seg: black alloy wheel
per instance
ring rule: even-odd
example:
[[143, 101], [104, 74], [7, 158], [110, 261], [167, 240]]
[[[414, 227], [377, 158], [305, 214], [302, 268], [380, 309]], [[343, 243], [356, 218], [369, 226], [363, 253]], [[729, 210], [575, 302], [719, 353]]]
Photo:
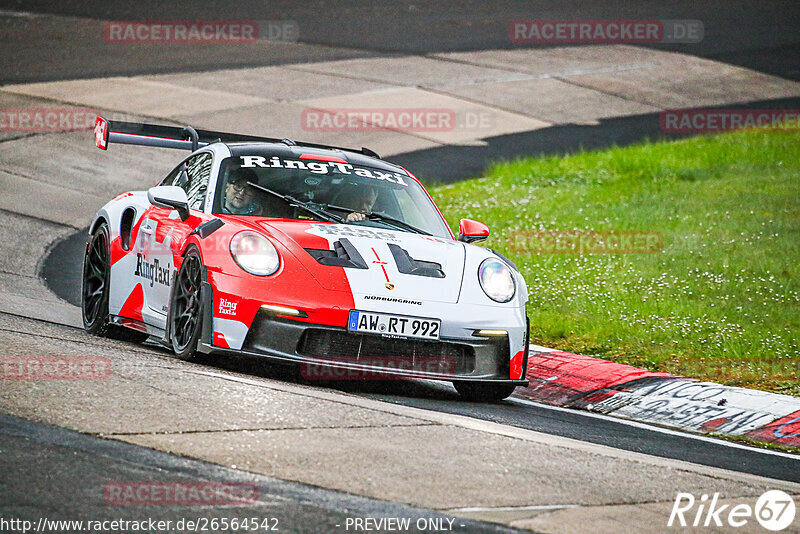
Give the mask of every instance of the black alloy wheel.
[[86, 250], [83, 266], [82, 307], [82, 313], [84, 328], [90, 333], [95, 335], [104, 336], [108, 329], [108, 301], [110, 270], [110, 249], [108, 227], [103, 223], [92, 235]]
[[170, 308], [170, 335], [174, 352], [179, 358], [188, 359], [194, 356], [202, 329], [202, 314], [201, 289], [204, 277], [201, 259], [196, 249], [191, 248], [186, 255], [175, 279]]
[[91, 334], [124, 341], [143, 342], [149, 337], [147, 333], [118, 326], [109, 323], [110, 262], [110, 243], [109, 232], [107, 224], [103, 223], [93, 233], [87, 246], [83, 266], [82, 289], [82, 302], [81, 306], [84, 329]]

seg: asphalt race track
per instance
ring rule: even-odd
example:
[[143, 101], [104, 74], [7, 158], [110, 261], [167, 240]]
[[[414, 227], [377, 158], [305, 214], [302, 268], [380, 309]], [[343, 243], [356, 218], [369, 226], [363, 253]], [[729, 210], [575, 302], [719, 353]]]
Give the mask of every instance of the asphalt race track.
[[[226, 18], [244, 20], [295, 20], [301, 28], [300, 41], [315, 46], [349, 48], [348, 56], [494, 49], [511, 47], [507, 37], [507, 21], [536, 17], [544, 19], [635, 19], [695, 19], [703, 21], [706, 37], [700, 43], [652, 45], [727, 62], [786, 77], [800, 78], [797, 61], [799, 21], [796, 4], [790, 1], [759, 3], [717, 0], [699, 4], [690, 0], [598, 3], [571, 0], [553, 5], [552, 1], [504, 1], [489, 3], [472, 0], [451, 5], [433, 0], [378, 3], [358, 0], [334, 8], [323, 0], [306, 2], [246, 0], [233, 4], [219, 0], [201, 0], [188, 5], [163, 3], [158, 1], [88, 3], [77, 0], [54, 2], [43, 0], [1, 0], [0, 9], [105, 20], [181, 20], [209, 18], [211, 13], [225, 12]], [[214, 68], [276, 64], [295, 61], [296, 57], [285, 49], [256, 51], [243, 58], [240, 51], [214, 51], [215, 55], [199, 54], [189, 48], [169, 52], [173, 57], [133, 54], [125, 57], [124, 63], [113, 57], [99, 57], [92, 49], [75, 47], [45, 68], [37, 68], [38, 47], [47, 45], [44, 40], [17, 44], [14, 56], [5, 54], [0, 76], [2, 82], [88, 77], [103, 75], [202, 70]], [[305, 51], [304, 61], [313, 61], [342, 52], [312, 48]], [[79, 44], [90, 44], [86, 35], [71, 36]]]
[[[98, 520], [128, 519], [135, 520], [140, 517], [138, 511], [126, 514], [102, 505], [92, 505], [93, 499], [89, 491], [76, 493], [74, 480], [81, 479], [85, 488], [100, 486], [109, 476], [122, 480], [126, 478], [148, 476], [150, 480], [162, 480], [238, 482], [257, 489], [258, 504], [226, 508], [229, 516], [258, 516], [262, 518], [279, 518], [281, 531], [316, 532], [341, 530], [348, 517], [355, 515], [377, 517], [408, 517], [414, 522], [420, 520], [451, 521], [467, 532], [513, 532], [504, 527], [433, 513], [427, 510], [373, 500], [305, 485], [247, 473], [199, 461], [182, 458], [136, 446], [95, 438], [60, 428], [0, 415], [0, 447], [5, 455], [15, 461], [4, 461], [4, 478], [10, 484], [5, 484], [0, 497], [5, 502], [13, 495], [28, 494], [22, 507], [37, 511], [56, 510], [77, 517], [91, 517]], [[191, 506], [177, 506], [150, 514], [154, 520], [178, 522], [181, 518], [211, 519], [219, 515], [219, 511], [211, 508], [199, 512]], [[29, 489], [46, 486], [50, 489], [45, 493], [32, 493]], [[39, 469], [29, 469], [34, 463]]]
[[[252, 399], [231, 389], [287, 393], [333, 406], [331, 413], [350, 403], [364, 412], [345, 424], [365, 432], [386, 427], [408, 433], [446, 429], [465, 433], [479, 430], [552, 446], [612, 457], [654, 469], [663, 467], [688, 486], [716, 491], [691, 477], [707, 477], [742, 499], [779, 483], [797, 495], [800, 489], [800, 456], [539, 404], [519, 398], [483, 405], [461, 402], [451, 386], [420, 381], [309, 383], [288, 370], [253, 358], [208, 358], [193, 363], [176, 362], [166, 350], [157, 346], [92, 340], [54, 310], [49, 316], [29, 315], [16, 309], [0, 309], [0, 337], [7, 347], [37, 354], [79, 353], [87, 348], [111, 359], [125, 371], [116, 391], [88, 392], [80, 386], [0, 390], [0, 515], [35, 519], [45, 516], [137, 519], [147, 515], [165, 520], [220, 516], [213, 507], [110, 508], [97, 493], [107, 480], [231, 481], [258, 487], [257, 503], [225, 509], [231, 515], [281, 516], [281, 531], [311, 532], [346, 531], [345, 522], [351, 517], [404, 517], [453, 524], [463, 532], [512, 532], [500, 499], [488, 498], [479, 512], [460, 504], [481, 492], [466, 486], [463, 499], [436, 494], [432, 499], [400, 497], [425, 465], [413, 467], [394, 493], [366, 474], [362, 485], [335, 477], [349, 466], [328, 466], [331, 474], [305, 478], [296, 475], [302, 466], [280, 467], [280, 452], [257, 449], [263, 457], [243, 466], [240, 442], [256, 434], [292, 430], [335, 442], [339, 413], [293, 427], [291, 412], [306, 410], [277, 402], [276, 416], [268, 403], [257, 406], [259, 419], [281, 419], [265, 423], [244, 413], [229, 429], [224, 416], [196, 404], [199, 387], [220, 392], [207, 406]], [[339, 9], [326, 2], [227, 2], [208, 0], [193, 3], [113, 2], [94, 5], [76, 1], [53, 2], [0, 0], [6, 27], [0, 27], [0, 84], [136, 75], [189, 72], [346, 59], [508, 48], [507, 21], [519, 18], [620, 18], [703, 19], [707, 38], [698, 44], [654, 46], [748, 68], [788, 80], [800, 80], [800, 14], [796, 2], [623, 2], [617, 7], [572, 1], [553, 6], [552, 2], [466, 2], [449, 9], [434, 1], [389, 3], [352, 2]], [[483, 146], [450, 145], [400, 153], [388, 159], [448, 182], [479, 174], [489, 160], [534, 153], [559, 154], [582, 149], [626, 144], [661, 136], [652, 113], [598, 120], [595, 124], [569, 124], [486, 139]], [[295, 20], [302, 29], [299, 45], [249, 50], [244, 54], [217, 46], [198, 52], [197, 47], [176, 46], [156, 56], [151, 49], [127, 49], [116, 55], [98, 54], [86, 20], [191, 19], [222, 11], [226, 19]], [[54, 226], [59, 237], [31, 263], [52, 292], [71, 305], [80, 305], [80, 271], [86, 235], [84, 220]], [[572, 506], [602, 506], [602, 475], [586, 475], [586, 493], [542, 508], [561, 512]], [[661, 481], [673, 494], [646, 487], [620, 499], [619, 505], [672, 500], [676, 491], [688, 491]], [[172, 411], [160, 421], [158, 398], [172, 387], [181, 388], [177, 396], [186, 401], [186, 413]], [[740, 108], [800, 109], [799, 96], [742, 102]], [[1, 225], [0, 252], [9, 257], [13, 249], [26, 250], [25, 236]], [[40, 223], [35, 216], [0, 208], [15, 226]], [[86, 421], [65, 412], [83, 401], [99, 415]], [[320, 454], [320, 464], [304, 468], [326, 470], [323, 454], [300, 448], [303, 454]], [[597, 466], [577, 467], [576, 483]], [[507, 472], [517, 461], [493, 457]], [[521, 528], [545, 528], [544, 523], [514, 523]], [[553, 458], [554, 471], [570, 469], [558, 458]], [[374, 419], [368, 410], [392, 417], [390, 422]], [[121, 423], [139, 416], [131, 431]], [[485, 493], [499, 496], [503, 491], [492, 485]], [[75, 159], [64, 159], [64, 168], [75, 168]], [[632, 488], [647, 483], [631, 479]], [[732, 481], [749, 485], [745, 492]], [[568, 496], [576, 490], [559, 488]], [[107, 407], [113, 398], [120, 406]]]
[[[448, 385], [417, 381], [389, 381], [385, 382], [340, 382], [326, 385], [341, 391], [420, 408], [468, 416], [584, 441], [642, 453], [768, 477], [800, 482], [800, 456], [734, 445], [723, 441], [656, 429], [643, 425], [633, 426], [617, 419], [557, 408], [541, 404], [535, 406], [523, 399], [508, 400], [497, 405], [479, 405], [459, 401], [456, 392]], [[42, 274], [53, 291], [72, 304], [80, 306], [80, 270], [85, 244], [86, 232], [77, 232], [56, 245], [42, 264]], [[249, 375], [300, 381], [299, 377], [287, 376], [283, 369], [271, 366], [256, 358], [239, 358], [235, 360], [209, 358], [204, 364]]]
[[[200, 71], [352, 58], [509, 48], [507, 21], [532, 17], [568, 19], [578, 13], [583, 19], [631, 18], [702, 19], [706, 36], [700, 43], [647, 45], [657, 49], [674, 50], [799, 81], [800, 25], [795, 2], [772, 2], [758, 7], [749, 2], [654, 2], [620, 2], [612, 8], [579, 1], [562, 2], [556, 7], [550, 2], [459, 3], [458, 9], [441, 9], [442, 3], [436, 1], [377, 4], [370, 2], [349, 2], [346, 8], [327, 10], [325, 2], [239, 2], [225, 7], [226, 16], [248, 20], [295, 20], [300, 27], [302, 48], [267, 45], [246, 48], [245, 52], [208, 44], [201, 55], [193, 47], [179, 46], [156, 49], [141, 47], [119, 52], [93, 40], [90, 25], [56, 23], [52, 35], [43, 29], [49, 24], [18, 16], [21, 29], [0, 38], [12, 42], [16, 53], [0, 55], [0, 84], [105, 76]], [[646, 139], [680, 137], [660, 132], [652, 116], [638, 115], [600, 120], [596, 125], [569, 125], [488, 139], [487, 146], [473, 147], [449, 146], [395, 155], [393, 162], [418, 170], [418, 177], [449, 181], [479, 174], [488, 160], [535, 154], [560, 154], [615, 145], [622, 146]], [[191, 6], [162, 5], [157, 1], [92, 5], [79, 2], [0, 0], [0, 9], [106, 20], [135, 20], [160, 18], [179, 20], [200, 18], [219, 9], [219, 1], [192, 2]], [[741, 102], [742, 107], [769, 109], [797, 109], [800, 99], [786, 99]], [[55, 45], [59, 55], [41, 66], [41, 54], [51, 54]], [[341, 31], [357, 19], [359, 31]], [[326, 17], [317, 16], [322, 9]]]

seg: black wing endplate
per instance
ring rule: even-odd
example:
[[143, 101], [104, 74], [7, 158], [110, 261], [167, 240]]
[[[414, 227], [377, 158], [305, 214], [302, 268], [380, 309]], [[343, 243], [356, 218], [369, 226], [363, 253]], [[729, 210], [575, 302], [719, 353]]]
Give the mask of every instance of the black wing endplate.
[[95, 124], [94, 133], [96, 146], [103, 150], [107, 150], [110, 143], [191, 150], [193, 151], [214, 142], [251, 142], [295, 144], [307, 147], [327, 149], [336, 149], [365, 154], [372, 157], [380, 157], [375, 153], [365, 147], [360, 150], [309, 143], [296, 143], [290, 140], [255, 136], [241, 134], [203, 130], [196, 130], [190, 126], [180, 127], [118, 121], [110, 121], [98, 115]]

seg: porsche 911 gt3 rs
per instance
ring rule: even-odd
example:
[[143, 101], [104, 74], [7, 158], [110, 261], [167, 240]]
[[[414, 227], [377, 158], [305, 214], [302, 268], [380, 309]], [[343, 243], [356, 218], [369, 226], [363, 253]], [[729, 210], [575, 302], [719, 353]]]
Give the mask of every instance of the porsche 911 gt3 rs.
[[99, 210], [91, 224], [83, 269], [82, 310], [85, 329], [96, 335], [126, 334], [143, 339], [152, 335], [184, 359], [194, 355], [243, 353], [304, 366], [310, 376], [337, 378], [319, 370], [344, 369], [352, 376], [387, 377], [403, 376], [452, 382], [463, 397], [473, 400], [502, 400], [525, 381], [529, 327], [525, 312], [526, 283], [512, 262], [496, 252], [471, 244], [489, 237], [486, 225], [462, 218], [457, 239], [422, 184], [404, 168], [384, 161], [369, 149], [353, 150], [314, 144], [184, 128], [111, 121], [98, 117], [95, 129], [95, 145], [104, 150], [113, 143], [185, 149], [192, 152], [151, 189], [120, 194]]

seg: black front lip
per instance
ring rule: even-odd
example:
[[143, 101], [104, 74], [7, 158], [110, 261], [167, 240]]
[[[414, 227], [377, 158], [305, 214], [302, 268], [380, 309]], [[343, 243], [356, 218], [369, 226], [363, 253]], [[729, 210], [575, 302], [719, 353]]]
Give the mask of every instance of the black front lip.
[[[363, 365], [357, 362], [304, 356], [296, 351], [303, 333], [311, 329], [320, 329], [338, 333], [347, 332], [345, 328], [320, 325], [276, 317], [260, 310], [257, 315], [240, 350], [222, 348], [214, 346], [212, 341], [213, 323], [212, 317], [213, 287], [205, 281], [200, 293], [203, 304], [203, 332], [198, 344], [198, 351], [205, 354], [245, 355], [255, 357], [265, 357], [278, 363], [314, 365], [317, 369], [359, 371], [380, 381], [380, 376], [412, 378], [447, 381], [465, 381], [528, 386], [529, 381], [523, 377], [519, 379], [503, 378], [510, 370], [509, 351], [492, 361], [478, 350], [475, 358], [478, 369], [470, 374], [449, 374], [433, 373], [416, 370], [409, 371], [394, 368]], [[484, 338], [464, 339], [442, 338], [442, 342], [470, 345], [476, 350], [490, 346], [491, 341]], [[267, 325], [266, 331], [259, 332], [258, 325]], [[325, 380], [336, 380], [335, 375]]]
[[[216, 347], [207, 339], [198, 344], [198, 351], [207, 354], [218, 354], [241, 355], [266, 358], [279, 363], [310, 366], [306, 369], [309, 379], [328, 380], [354, 379], [369, 380], [398, 377], [447, 381], [468, 381], [527, 386], [529, 380], [504, 378], [498, 372], [506, 372], [506, 362], [484, 362], [484, 372], [477, 369], [468, 374], [459, 374], [428, 372], [417, 369], [402, 369], [360, 363], [356, 361], [331, 358], [310, 357], [297, 352], [298, 343], [303, 333], [310, 329], [323, 329], [338, 332], [347, 331], [343, 328], [328, 327], [284, 319], [274, 319], [269, 321], [270, 326], [279, 326], [270, 330], [269, 343], [253, 343], [252, 329], [241, 350]], [[441, 341], [463, 343], [462, 339], [444, 339]], [[495, 372], [486, 372], [493, 364], [497, 367]], [[367, 361], [376, 362], [378, 358], [366, 357]], [[355, 371], [352, 376], [344, 371]], [[274, 335], [281, 331], [285, 335]], [[483, 340], [475, 340], [479, 343]]]
[[463, 375], [448, 375], [415, 371], [404, 371], [381, 367], [367, 366], [349, 362], [312, 358], [273, 351], [268, 353], [220, 348], [206, 343], [202, 343], [198, 346], [201, 353], [215, 355], [232, 355], [264, 358], [283, 364], [308, 364], [320, 369], [330, 370], [332, 373], [319, 372], [319, 381], [334, 381], [347, 379], [334, 372], [338, 370], [357, 371], [371, 378], [364, 378], [360, 380], [381, 380], [383, 374], [387, 378], [407, 378], [444, 381], [450, 382], [454, 381], [475, 382], [498, 384], [514, 384], [518, 386], [527, 387], [530, 382], [526, 379], [503, 379], [495, 377], [490, 377]]

